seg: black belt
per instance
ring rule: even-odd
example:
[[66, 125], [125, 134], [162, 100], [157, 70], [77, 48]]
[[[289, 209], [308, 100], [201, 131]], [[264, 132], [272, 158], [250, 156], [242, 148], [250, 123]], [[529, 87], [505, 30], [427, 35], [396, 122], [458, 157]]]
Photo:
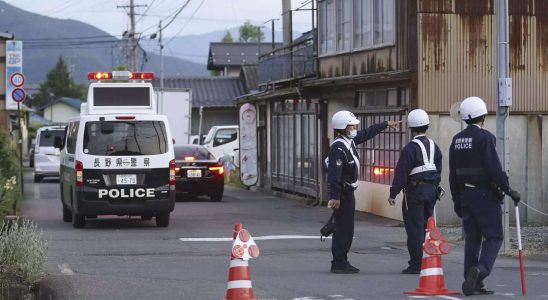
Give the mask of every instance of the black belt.
[[415, 187], [421, 185], [427, 184], [431, 184], [435, 186], [437, 186], [437, 185], [434, 181], [430, 181], [414, 180], [409, 180], [408, 182], [408, 186], [413, 187]]

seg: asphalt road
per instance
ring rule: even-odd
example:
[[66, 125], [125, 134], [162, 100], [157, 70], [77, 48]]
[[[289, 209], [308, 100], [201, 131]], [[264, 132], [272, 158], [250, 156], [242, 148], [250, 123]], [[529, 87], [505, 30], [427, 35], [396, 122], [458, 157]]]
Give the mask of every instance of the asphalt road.
[[[73, 229], [70, 223], [63, 223], [58, 180], [49, 180], [36, 184], [31, 182], [31, 173], [27, 172], [22, 214], [36, 220], [49, 244], [46, 268], [48, 275], [44, 283], [51, 291], [51, 299], [221, 299], [225, 296], [231, 241], [182, 241], [181, 238], [231, 238], [234, 224], [240, 221], [254, 238], [275, 235], [313, 236], [311, 239], [278, 239], [257, 241], [261, 252], [259, 258], [249, 261], [254, 293], [257, 299], [341, 300], [360, 299], [410, 299], [401, 293], [417, 288], [419, 276], [398, 274], [406, 266], [405, 232], [397, 222], [357, 212], [355, 237], [349, 261], [362, 270], [359, 274], [343, 275], [329, 273], [331, 240], [322, 243], [319, 239], [319, 229], [329, 217], [330, 210], [320, 207], [311, 207], [295, 200], [285, 199], [268, 192], [244, 190], [226, 186], [223, 202], [210, 202], [207, 198], [177, 203], [168, 228], [156, 228], [154, 221], [107, 216], [88, 221], [85, 229]], [[486, 284], [498, 292], [493, 296], [480, 296], [481, 299], [520, 298], [520, 286], [517, 260], [499, 256], [493, 275], [486, 280]], [[526, 260], [528, 299], [548, 299], [548, 259], [542, 258], [536, 261]], [[446, 286], [450, 289], [459, 291], [462, 281], [462, 247], [456, 247], [452, 253], [443, 257]], [[431, 299], [463, 299], [463, 296], [436, 296]]]

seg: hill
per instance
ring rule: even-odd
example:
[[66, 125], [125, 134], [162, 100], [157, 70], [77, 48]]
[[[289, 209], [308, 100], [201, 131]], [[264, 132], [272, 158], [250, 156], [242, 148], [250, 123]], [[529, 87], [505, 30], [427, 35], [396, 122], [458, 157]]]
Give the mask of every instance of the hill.
[[[75, 81], [82, 83], [87, 82], [86, 76], [87, 72], [94, 71], [110, 70], [115, 66], [123, 64], [124, 58], [120, 51], [123, 41], [89, 24], [73, 20], [51, 18], [22, 10], [0, 1], [0, 31], [14, 34], [16, 39], [23, 41], [23, 70], [29, 84], [35, 84], [43, 81], [47, 72], [53, 68], [59, 57], [63, 56], [70, 67]], [[174, 57], [165, 57], [165, 76], [209, 76], [205, 64], [197, 63]], [[144, 71], [152, 71], [159, 75], [160, 70], [159, 57], [151, 53], [147, 53], [148, 61], [141, 64]]]

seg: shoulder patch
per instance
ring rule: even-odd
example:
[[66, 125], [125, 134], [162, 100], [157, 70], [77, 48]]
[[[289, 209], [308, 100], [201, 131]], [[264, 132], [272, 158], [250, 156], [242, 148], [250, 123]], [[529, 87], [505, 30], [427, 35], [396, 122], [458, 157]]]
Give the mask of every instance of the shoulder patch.
[[337, 159], [336, 161], [336, 165], [338, 166], [342, 166], [342, 160], [341, 159]]

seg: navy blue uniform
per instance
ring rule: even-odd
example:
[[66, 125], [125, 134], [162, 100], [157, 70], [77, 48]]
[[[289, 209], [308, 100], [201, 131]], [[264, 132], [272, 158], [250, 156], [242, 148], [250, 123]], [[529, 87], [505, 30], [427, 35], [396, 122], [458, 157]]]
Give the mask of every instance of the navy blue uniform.
[[396, 167], [393, 181], [390, 191], [390, 198], [394, 199], [404, 189], [404, 202], [402, 205], [402, 211], [405, 229], [407, 234], [407, 247], [410, 255], [409, 268], [415, 270], [420, 270], [423, 252], [423, 245], [425, 236], [426, 220], [432, 216], [434, 207], [437, 199], [437, 187], [441, 181], [442, 161], [442, 155], [440, 149], [433, 141], [434, 157], [432, 157], [430, 140], [424, 135], [419, 135], [414, 138], [421, 142], [427, 155], [427, 161], [432, 160], [434, 164], [425, 164], [425, 159], [420, 146], [415, 142], [408, 143], [402, 150]]
[[[354, 231], [354, 218], [355, 204], [354, 191], [358, 179], [359, 157], [356, 146], [374, 137], [388, 126], [386, 122], [370, 126], [369, 128], [358, 131], [356, 137], [352, 140], [340, 135], [336, 137], [335, 141], [332, 143], [329, 155], [327, 180], [330, 199], [340, 200], [340, 208], [335, 210], [335, 220], [336, 230], [333, 235], [332, 248], [333, 261], [332, 262], [332, 267], [337, 268], [344, 268], [349, 264], [347, 255], [351, 247]], [[350, 144], [350, 149], [346, 146]]]
[[510, 191], [507, 176], [501, 165], [496, 149], [496, 139], [494, 135], [476, 125], [469, 125], [466, 129], [455, 135], [449, 150], [449, 158], [450, 170], [449, 181], [456, 212], [462, 218], [465, 235], [464, 277], [467, 278], [470, 267], [477, 267], [480, 271], [478, 281], [482, 287], [482, 280], [490, 274], [503, 240], [502, 213], [501, 203], [497, 198], [493, 188], [489, 185], [494, 183], [508, 195]]

